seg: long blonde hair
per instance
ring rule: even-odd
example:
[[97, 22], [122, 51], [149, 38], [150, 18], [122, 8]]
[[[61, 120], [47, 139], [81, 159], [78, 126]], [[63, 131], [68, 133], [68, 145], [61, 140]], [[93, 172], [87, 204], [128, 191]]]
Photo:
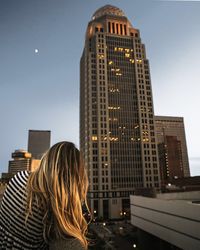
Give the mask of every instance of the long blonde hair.
[[34, 201], [36, 201], [44, 212], [44, 216], [43, 220], [44, 226], [43, 234], [46, 241], [50, 240], [52, 233], [57, 238], [68, 236], [76, 237], [87, 250], [88, 244], [86, 237], [87, 229], [87, 223], [83, 215], [82, 208], [83, 204], [87, 205], [86, 197], [88, 186], [88, 181], [86, 171], [79, 151], [72, 142], [60, 142], [51, 147], [47, 153], [42, 158], [40, 166], [36, 171], [31, 173], [27, 185], [28, 196], [27, 209], [27, 219], [32, 213], [32, 206]]

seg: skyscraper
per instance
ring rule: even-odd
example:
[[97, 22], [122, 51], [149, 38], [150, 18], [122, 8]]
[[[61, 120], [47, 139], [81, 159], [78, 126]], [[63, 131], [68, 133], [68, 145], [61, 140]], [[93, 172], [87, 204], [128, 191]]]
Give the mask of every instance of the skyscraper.
[[181, 147], [181, 143], [177, 138], [176, 136], [165, 136], [165, 139], [163, 143], [159, 143], [158, 146], [159, 163], [160, 167], [161, 181], [162, 186], [167, 186], [165, 185], [171, 182], [171, 180], [184, 177], [183, 167], [182, 154]]
[[164, 185], [168, 182], [174, 178], [189, 177], [190, 175], [190, 171], [189, 166], [187, 149], [185, 133], [184, 125], [184, 121], [182, 117], [157, 116], [155, 116], [156, 132], [157, 141], [158, 145], [158, 149], [160, 164], [160, 169], [162, 182]]
[[90, 185], [88, 194], [91, 204], [91, 208], [96, 216], [106, 218], [117, 218], [128, 213], [130, 208], [129, 199], [129, 195], [134, 193], [135, 188], [150, 187], [154, 187], [159, 188], [160, 183], [157, 150], [155, 138], [154, 113], [149, 66], [148, 60], [146, 57], [145, 47], [141, 40], [139, 30], [133, 27], [121, 9], [113, 6], [106, 5], [95, 12], [86, 30], [85, 44], [80, 64], [81, 77], [80, 86], [80, 145], [88, 171]]
[[50, 143], [51, 131], [41, 130], [29, 130], [28, 139], [28, 152], [30, 152], [31, 153], [33, 158], [36, 159], [41, 159], [42, 155], [50, 148]]

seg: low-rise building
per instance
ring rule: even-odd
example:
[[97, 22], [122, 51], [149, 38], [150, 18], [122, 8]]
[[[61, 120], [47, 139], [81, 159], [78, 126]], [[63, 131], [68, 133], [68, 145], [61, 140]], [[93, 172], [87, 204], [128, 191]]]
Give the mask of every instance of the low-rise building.
[[[141, 249], [172, 249], [186, 249], [199, 250], [200, 248], [200, 191], [193, 191], [191, 192], [157, 194], [157, 198], [152, 198], [140, 196], [130, 196], [131, 204], [131, 222], [133, 226], [137, 227], [142, 235]], [[151, 248], [149, 244], [154, 244], [153, 248]]]
[[19, 150], [14, 150], [16, 151], [12, 153], [12, 158], [14, 159], [9, 161], [8, 172], [12, 174], [15, 174], [20, 171], [25, 170], [30, 170], [31, 168], [31, 160], [32, 156], [31, 153], [30, 153], [26, 151], [21, 149]]

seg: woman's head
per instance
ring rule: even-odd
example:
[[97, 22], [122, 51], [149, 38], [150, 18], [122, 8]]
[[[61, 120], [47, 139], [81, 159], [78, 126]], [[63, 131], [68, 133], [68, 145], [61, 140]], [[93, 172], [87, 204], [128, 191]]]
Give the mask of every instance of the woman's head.
[[87, 228], [87, 224], [82, 212], [82, 207], [83, 203], [86, 203], [86, 197], [88, 186], [88, 181], [86, 171], [79, 151], [72, 142], [60, 142], [51, 147], [43, 157], [39, 168], [35, 172], [31, 173], [28, 184], [28, 214], [31, 212], [32, 202], [37, 201], [44, 211], [45, 214], [44, 219], [44, 236], [48, 239], [53, 232], [56, 237], [60, 237], [69, 235], [78, 238], [87, 248], [87, 242], [85, 236]]

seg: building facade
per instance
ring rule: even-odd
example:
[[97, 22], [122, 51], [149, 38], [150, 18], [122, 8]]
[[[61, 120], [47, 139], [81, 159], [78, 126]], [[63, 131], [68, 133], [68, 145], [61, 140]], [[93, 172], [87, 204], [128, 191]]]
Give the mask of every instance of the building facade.
[[47, 130], [29, 130], [28, 139], [28, 153], [29, 151], [32, 155], [32, 158], [40, 160], [42, 156], [50, 147], [51, 131]]
[[165, 136], [165, 140], [163, 143], [159, 143], [158, 146], [159, 163], [160, 167], [161, 180], [162, 186], [165, 186], [166, 184], [171, 182], [171, 180], [184, 177], [183, 167], [182, 154], [181, 147], [181, 143], [177, 138], [176, 136]]
[[139, 249], [155, 249], [164, 250], [168, 249], [187, 250], [189, 249], [196, 250], [200, 249], [200, 222], [199, 218], [200, 210], [200, 191], [194, 191], [192, 192], [181, 192], [175, 193], [157, 194], [157, 198], [149, 198], [141, 196], [131, 196], [131, 224], [139, 229], [138, 235], [142, 234], [139, 238]]
[[27, 170], [31, 170], [31, 157], [32, 157], [30, 153], [24, 150], [15, 150], [15, 151], [12, 155], [13, 160], [10, 160], [9, 163], [8, 169], [8, 173], [13, 175], [20, 171]]
[[130, 206], [129, 195], [134, 193], [136, 188], [147, 187], [154, 187], [159, 188], [160, 182], [157, 149], [156, 144], [154, 118], [154, 113], [149, 65], [148, 59], [146, 57], [145, 47], [141, 40], [139, 30], [134, 28], [125, 15], [122, 10], [113, 6], [106, 5], [95, 12], [87, 27], [84, 48], [80, 63], [80, 145], [88, 171], [90, 185], [88, 194], [91, 205], [91, 209], [97, 217], [110, 218], [118, 218], [123, 215], [130, 212]]
[[161, 180], [163, 185], [173, 180], [178, 178], [189, 177], [190, 173], [188, 157], [186, 141], [184, 125], [184, 121], [182, 117], [155, 116], [156, 132], [158, 147], [159, 158], [160, 166]]

